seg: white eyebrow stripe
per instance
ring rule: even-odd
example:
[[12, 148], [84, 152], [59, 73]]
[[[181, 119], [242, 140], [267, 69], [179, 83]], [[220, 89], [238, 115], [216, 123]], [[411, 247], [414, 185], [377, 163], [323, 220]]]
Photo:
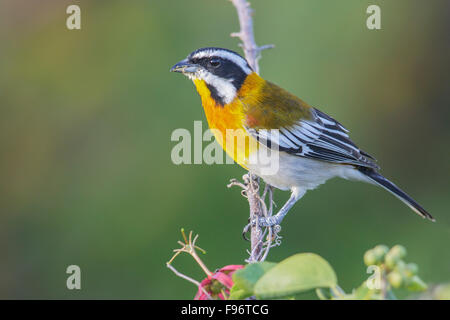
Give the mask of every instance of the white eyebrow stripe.
[[193, 55], [191, 58], [197, 59], [208, 57], [217, 56], [231, 61], [238, 65], [246, 74], [249, 74], [253, 72], [248, 66], [248, 64], [246, 60], [239, 56], [233, 53], [223, 50], [210, 50], [212, 49], [208, 50], [201, 51]]

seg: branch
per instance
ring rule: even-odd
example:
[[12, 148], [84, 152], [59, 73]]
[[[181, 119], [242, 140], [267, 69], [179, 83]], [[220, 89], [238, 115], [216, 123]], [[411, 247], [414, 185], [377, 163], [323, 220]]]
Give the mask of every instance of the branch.
[[171, 264], [180, 253], [184, 252], [190, 254], [204, 271], [209, 278], [213, 275], [202, 261], [198, 256], [196, 252], [196, 249], [200, 250], [201, 252], [206, 253], [203, 249], [199, 247], [195, 244], [198, 238], [198, 234], [192, 239], [192, 231], [189, 232], [189, 236], [187, 238], [183, 228], [181, 230], [184, 242], [178, 241], [181, 246], [181, 248], [173, 250], [176, 253], [172, 257], [165, 265], [179, 277], [184, 279], [196, 285], [206, 296], [209, 300], [213, 300], [211, 296], [205, 289], [201, 284], [201, 283], [190, 277], [176, 270]]
[[175, 275], [192, 283], [202, 290], [202, 292], [206, 295], [209, 300], [213, 300], [213, 299], [210, 295], [201, 285], [201, 283], [183, 274], [178, 271], [168, 262], [166, 265], [169, 269], [173, 271]]
[[[238, 15], [240, 26], [240, 32], [230, 34], [233, 37], [238, 37], [243, 43], [239, 45], [243, 48], [246, 59], [254, 71], [259, 74], [259, 68], [258, 61], [261, 56], [260, 54], [262, 50], [275, 47], [272, 45], [267, 45], [259, 47], [256, 44], [253, 31], [252, 10], [249, 3], [245, 0], [230, 0], [236, 9]], [[250, 209], [250, 222], [261, 217], [267, 216], [272, 214], [272, 188], [266, 185], [265, 191], [261, 199], [259, 189], [259, 178], [255, 177], [249, 172], [244, 178], [244, 184], [238, 183], [236, 180], [232, 180], [229, 186], [238, 185], [244, 189], [242, 193], [248, 200]], [[250, 263], [260, 261], [264, 261], [268, 254], [269, 249], [273, 246], [271, 241], [275, 239], [275, 245], [279, 245], [279, 239], [274, 231], [270, 227], [266, 244], [263, 240], [267, 230], [263, 230], [257, 225], [251, 227], [251, 243], [250, 256], [246, 261]], [[267, 190], [270, 195], [270, 210], [268, 213], [264, 200]], [[247, 231], [244, 228], [244, 233]]]
[[196, 250], [197, 249], [204, 253], [207, 253], [203, 249], [199, 247], [195, 244], [198, 238], [198, 234], [192, 240], [192, 231], [189, 232], [189, 238], [186, 237], [185, 233], [183, 228], [182, 227], [181, 231], [183, 238], [185, 242], [179, 241], [177, 242], [182, 246], [180, 247], [182, 248], [173, 250], [175, 253], [171, 259], [167, 263], [169, 266], [179, 254], [183, 252], [190, 254], [198, 264], [203, 270], [208, 277], [212, 276], [213, 274], [206, 266], [203, 262], [198, 256]]
[[241, 46], [244, 51], [245, 57], [254, 71], [259, 74], [259, 69], [258, 60], [260, 59], [261, 55], [260, 56], [261, 51], [274, 47], [274, 45], [266, 45], [259, 47], [256, 44], [254, 36], [253, 27], [252, 14], [253, 10], [250, 8], [250, 4], [245, 0], [230, 0], [235, 7], [237, 11], [240, 25], [240, 32], [231, 33], [231, 37], [238, 37], [242, 42]]

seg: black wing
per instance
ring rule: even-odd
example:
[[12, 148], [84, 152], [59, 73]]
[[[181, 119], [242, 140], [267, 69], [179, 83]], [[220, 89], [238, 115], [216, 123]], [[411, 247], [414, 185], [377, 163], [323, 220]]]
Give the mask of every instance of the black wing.
[[308, 158], [336, 163], [349, 164], [377, 169], [379, 168], [375, 162], [376, 160], [371, 156], [358, 148], [349, 138], [347, 129], [334, 119], [317, 109], [313, 109], [313, 120], [300, 120], [294, 125], [288, 128], [279, 128], [276, 132], [266, 129], [260, 129], [246, 128], [250, 135], [254, 136], [257, 140], [270, 147], [277, 144], [280, 150], [295, 155]]

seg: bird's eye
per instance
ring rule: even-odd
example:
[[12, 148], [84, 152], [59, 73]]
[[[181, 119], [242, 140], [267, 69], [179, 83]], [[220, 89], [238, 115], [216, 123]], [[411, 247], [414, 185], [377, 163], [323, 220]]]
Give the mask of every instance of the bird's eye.
[[218, 59], [212, 59], [210, 60], [209, 61], [209, 65], [215, 68], [219, 66], [220, 66], [221, 63], [220, 62]]

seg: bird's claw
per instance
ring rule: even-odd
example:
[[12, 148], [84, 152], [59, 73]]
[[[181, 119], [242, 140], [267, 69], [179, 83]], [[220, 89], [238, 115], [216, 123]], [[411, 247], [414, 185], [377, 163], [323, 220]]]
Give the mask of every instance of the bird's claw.
[[249, 229], [253, 226], [251, 222], [250, 223], [250, 218], [248, 219], [249, 223], [243, 228], [242, 235], [245, 241], [250, 241], [250, 239], [245, 235], [251, 230]]

